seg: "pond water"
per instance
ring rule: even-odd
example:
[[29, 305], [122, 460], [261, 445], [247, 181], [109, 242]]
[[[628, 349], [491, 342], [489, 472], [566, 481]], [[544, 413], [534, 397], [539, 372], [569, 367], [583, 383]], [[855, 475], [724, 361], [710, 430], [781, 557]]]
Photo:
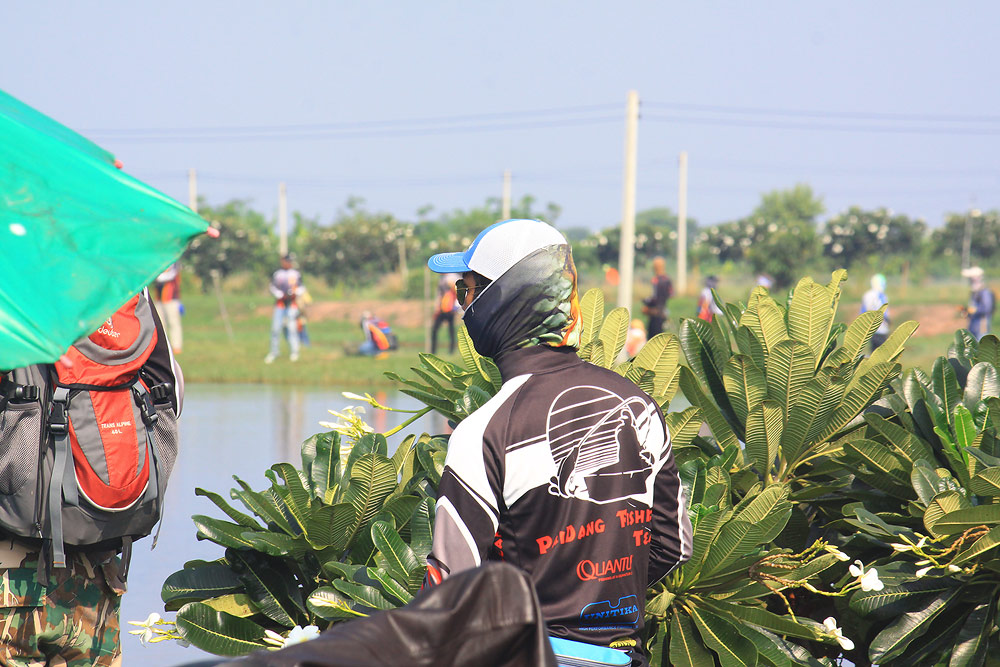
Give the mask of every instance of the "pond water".
[[[164, 515], [156, 548], [150, 551], [151, 537], [135, 543], [129, 579], [129, 591], [123, 598], [121, 614], [124, 665], [167, 667], [212, 657], [193, 647], [184, 649], [172, 641], [143, 646], [127, 622], [144, 620], [152, 611], [172, 619], [173, 614], [164, 614], [160, 593], [164, 579], [192, 559], [215, 559], [223, 555], [223, 548], [211, 542], [196, 540], [191, 514], [203, 514], [224, 518], [211, 502], [194, 494], [197, 487], [216, 492], [228, 499], [236, 475], [258, 490], [269, 486], [263, 472], [275, 462], [288, 462], [301, 466], [299, 445], [312, 434], [326, 430], [318, 422], [338, 420], [327, 412], [358, 404], [341, 396], [345, 388], [306, 388], [258, 385], [187, 385], [181, 424], [181, 448], [166, 495]], [[444, 419], [432, 412], [388, 440], [392, 450], [407, 433], [444, 433], [447, 426]], [[364, 419], [379, 431], [392, 429], [411, 415], [375, 410], [365, 405]], [[380, 403], [405, 410], [423, 407], [415, 400], [393, 389], [375, 394]]]

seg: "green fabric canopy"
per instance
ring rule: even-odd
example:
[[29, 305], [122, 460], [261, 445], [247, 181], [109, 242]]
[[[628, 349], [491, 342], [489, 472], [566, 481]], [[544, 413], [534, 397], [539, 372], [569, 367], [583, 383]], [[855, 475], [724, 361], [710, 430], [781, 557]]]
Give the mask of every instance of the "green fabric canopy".
[[75, 340], [94, 331], [109, 316], [182, 254], [190, 238], [207, 230], [207, 223], [190, 209], [117, 169], [113, 156], [90, 141], [0, 90], [0, 370], [57, 360]]

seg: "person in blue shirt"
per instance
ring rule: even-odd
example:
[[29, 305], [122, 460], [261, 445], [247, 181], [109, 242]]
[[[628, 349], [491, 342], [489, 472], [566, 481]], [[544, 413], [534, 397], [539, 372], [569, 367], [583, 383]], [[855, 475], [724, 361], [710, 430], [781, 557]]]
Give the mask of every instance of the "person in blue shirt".
[[886, 293], [886, 277], [882, 274], [875, 274], [870, 281], [870, 289], [863, 294], [860, 313], [877, 310], [885, 306], [882, 322], [871, 339], [870, 343], [872, 352], [880, 346], [888, 337], [890, 330], [890, 323], [888, 301]]
[[977, 266], [962, 270], [962, 275], [970, 280], [970, 297], [966, 312], [968, 319], [968, 330], [978, 339], [991, 331], [993, 314], [995, 310], [995, 293], [985, 284], [983, 268]]

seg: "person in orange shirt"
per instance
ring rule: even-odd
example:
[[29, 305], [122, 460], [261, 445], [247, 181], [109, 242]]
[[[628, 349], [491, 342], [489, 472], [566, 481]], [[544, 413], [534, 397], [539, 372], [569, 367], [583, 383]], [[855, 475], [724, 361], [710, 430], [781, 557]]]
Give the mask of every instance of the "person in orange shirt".
[[157, 277], [154, 284], [154, 305], [160, 319], [164, 324], [171, 342], [174, 354], [180, 354], [182, 350], [183, 338], [181, 319], [180, 283], [179, 262], [175, 262]]
[[456, 293], [456, 282], [462, 277], [456, 273], [442, 274], [438, 284], [437, 299], [431, 335], [431, 353], [436, 355], [438, 330], [443, 323], [447, 323], [449, 331], [449, 353], [454, 354], [457, 342], [455, 324], [455, 315], [460, 309]]

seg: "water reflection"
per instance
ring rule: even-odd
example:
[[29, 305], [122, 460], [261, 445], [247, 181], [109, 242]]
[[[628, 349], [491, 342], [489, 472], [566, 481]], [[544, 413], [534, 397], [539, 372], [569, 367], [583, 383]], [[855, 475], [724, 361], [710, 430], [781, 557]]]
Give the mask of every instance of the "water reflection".
[[[192, 514], [223, 516], [207, 499], [194, 496], [197, 486], [216, 492], [228, 499], [236, 475], [258, 490], [269, 486], [263, 472], [276, 461], [301, 465], [300, 444], [305, 438], [323, 430], [319, 421], [336, 421], [328, 412], [358, 403], [340, 395], [345, 388], [308, 388], [255, 385], [188, 385], [181, 423], [181, 447], [166, 496], [163, 519], [157, 549], [150, 551], [150, 537], [135, 544], [128, 591], [122, 602], [124, 665], [171, 666], [206, 657], [195, 648], [184, 649], [168, 642], [143, 647], [136, 636], [129, 635], [127, 621], [145, 619], [151, 611], [162, 612], [160, 589], [165, 578], [192, 559], [215, 560], [225, 551], [213, 543], [196, 541]], [[443, 417], [427, 415], [388, 440], [391, 452], [407, 433], [443, 433], [449, 430]], [[412, 415], [365, 408], [364, 419], [380, 433], [393, 428]], [[380, 391], [375, 398], [382, 404], [404, 409], [422, 408], [421, 403], [397, 391]]]

